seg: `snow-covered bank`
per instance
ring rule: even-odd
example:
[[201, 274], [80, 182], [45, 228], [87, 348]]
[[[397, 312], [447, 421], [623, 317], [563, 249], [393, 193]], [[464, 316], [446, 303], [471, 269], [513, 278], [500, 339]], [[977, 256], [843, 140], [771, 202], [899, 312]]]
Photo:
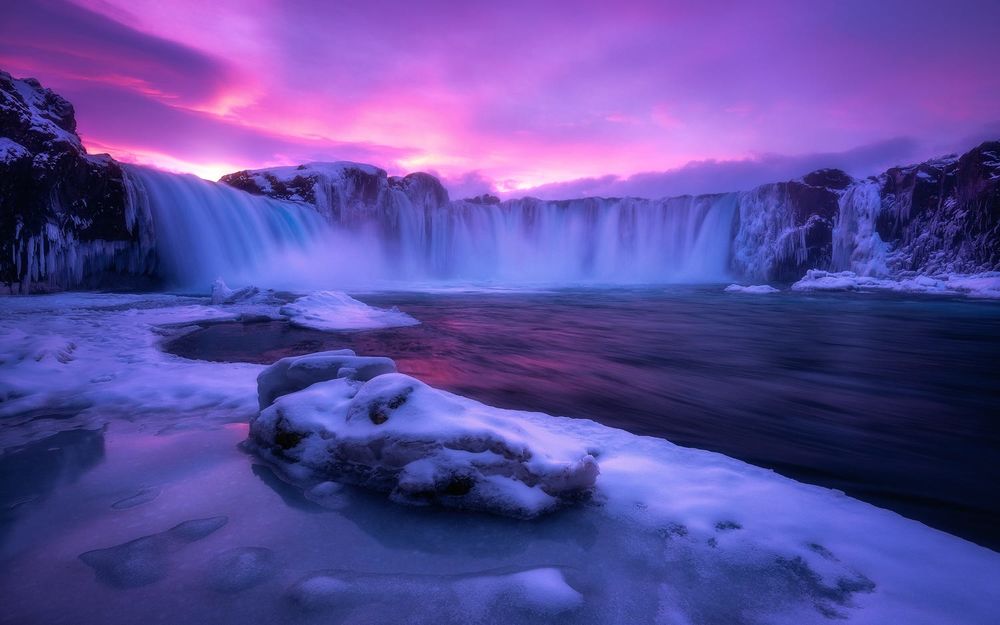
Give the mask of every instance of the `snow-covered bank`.
[[[641, 437], [583, 420], [495, 410], [477, 403], [473, 408], [485, 418], [515, 419], [533, 449], [548, 450], [548, 440], [568, 441], [595, 456], [600, 468], [592, 500], [538, 521], [491, 525], [474, 515], [421, 515], [343, 490], [343, 507], [325, 515], [285, 510], [275, 494], [249, 503], [234, 485], [242, 474], [258, 482], [245, 462], [199, 485], [202, 500], [231, 502], [227, 510], [188, 509], [188, 492], [172, 500], [184, 516], [141, 528], [123, 522], [114, 539], [83, 525], [79, 533], [95, 535], [85, 550], [55, 550], [68, 561], [90, 549], [103, 549], [162, 531], [182, 521], [228, 514], [229, 522], [198, 546], [242, 530], [242, 543], [216, 542], [215, 547], [261, 546], [275, 550], [283, 567], [273, 583], [238, 596], [234, 604], [252, 603], [277, 622], [293, 619], [284, 609], [291, 602], [322, 619], [345, 604], [358, 611], [353, 620], [387, 621], [401, 613], [431, 620], [440, 601], [450, 607], [438, 622], [503, 622], [494, 610], [526, 610], [507, 622], [537, 622], [556, 610], [565, 622], [678, 623], [818, 623], [839, 616], [852, 623], [984, 624], [993, 622], [1000, 575], [999, 554], [826, 489], [805, 485], [717, 454], [679, 447], [660, 439]], [[90, 427], [111, 418], [127, 418], [155, 433], [252, 419], [258, 412], [255, 381], [263, 367], [189, 361], [161, 353], [155, 346], [163, 325], [232, 317], [227, 306], [209, 306], [207, 300], [166, 296], [67, 295], [0, 300], [0, 362], [4, 447], [34, 428]], [[428, 389], [414, 392], [382, 425], [388, 425], [405, 410], [435, 409], [443, 398], [468, 407], [464, 400]], [[277, 401], [308, 398], [326, 420], [334, 403], [309, 386]], [[304, 525], [312, 529], [304, 565], [283, 553]], [[463, 556], [447, 559], [437, 552], [418, 560], [411, 547], [415, 535]], [[79, 562], [76, 566], [56, 567], [87, 593], [94, 572]], [[163, 594], [197, 587], [179, 566], [175, 585], [149, 589]], [[379, 540], [395, 540], [395, 552], [368, 541], [359, 540], [359, 531], [381, 532]], [[311, 498], [336, 500], [337, 485], [310, 487]], [[157, 453], [158, 444], [127, 449], [134, 457]], [[183, 464], [190, 464], [192, 437], [182, 440]], [[256, 518], [265, 505], [281, 509], [281, 515]], [[54, 417], [58, 410], [77, 411], [68, 422]], [[317, 552], [336, 554], [317, 564]], [[125, 494], [110, 493], [108, 505]], [[198, 571], [195, 558], [184, 563]]]
[[974, 298], [1000, 299], [1000, 272], [989, 272], [978, 274], [931, 277], [922, 275], [908, 278], [893, 279], [859, 275], [851, 271], [833, 272], [818, 270], [810, 270], [802, 279], [792, 285], [792, 290], [801, 291], [886, 291], [935, 295], [963, 295]]

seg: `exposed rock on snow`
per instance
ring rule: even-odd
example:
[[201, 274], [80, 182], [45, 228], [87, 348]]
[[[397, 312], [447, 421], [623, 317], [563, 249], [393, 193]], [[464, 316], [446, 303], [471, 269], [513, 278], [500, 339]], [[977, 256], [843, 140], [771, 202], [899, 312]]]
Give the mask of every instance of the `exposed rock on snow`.
[[359, 357], [351, 350], [345, 349], [308, 354], [303, 356], [282, 358], [259, 374], [257, 379], [258, 389], [258, 398], [261, 411], [271, 405], [278, 397], [304, 389], [318, 382], [344, 378], [365, 382], [379, 375], [396, 372], [395, 364], [391, 359], [383, 357]]
[[419, 321], [395, 308], [389, 309], [379, 309], [363, 303], [341, 292], [329, 291], [320, 291], [300, 298], [291, 303], [281, 307], [280, 313], [288, 318], [291, 324], [323, 331], [356, 330], [417, 325]]
[[746, 286], [735, 284], [731, 284], [724, 289], [725, 292], [756, 294], [765, 294], [778, 292], [781, 290], [767, 285], [754, 285]]
[[[434, 503], [525, 518], [534, 517], [586, 496], [593, 487], [599, 470], [595, 459], [579, 441], [542, 430], [521, 419], [519, 412], [499, 410], [432, 388], [409, 376], [393, 373], [377, 376], [362, 384], [349, 378], [326, 381], [278, 398], [251, 421], [251, 438], [264, 450], [307, 469], [321, 479], [332, 479], [391, 493], [393, 500], [415, 504]], [[265, 371], [260, 404], [266, 406], [274, 393], [270, 376]], [[351, 358], [345, 355], [326, 355], [320, 359]], [[322, 371], [334, 372], [333, 366]]]

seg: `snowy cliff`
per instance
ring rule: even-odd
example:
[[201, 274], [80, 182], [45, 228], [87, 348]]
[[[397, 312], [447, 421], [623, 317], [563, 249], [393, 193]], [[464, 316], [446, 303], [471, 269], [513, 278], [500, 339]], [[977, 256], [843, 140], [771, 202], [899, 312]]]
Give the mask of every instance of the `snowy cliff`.
[[17, 292], [59, 289], [81, 285], [139, 285], [135, 277], [149, 275], [153, 269], [151, 224], [145, 215], [135, 213], [121, 166], [107, 156], [88, 156], [77, 135], [73, 105], [32, 78], [18, 80], [0, 71], [0, 291]]

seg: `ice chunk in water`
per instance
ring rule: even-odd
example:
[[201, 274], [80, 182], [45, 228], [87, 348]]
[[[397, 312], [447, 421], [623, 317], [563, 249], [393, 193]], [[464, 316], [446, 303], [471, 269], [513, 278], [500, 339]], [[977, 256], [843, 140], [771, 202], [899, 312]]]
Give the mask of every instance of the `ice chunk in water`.
[[118, 588], [127, 588], [143, 586], [159, 581], [167, 575], [169, 564], [169, 554], [187, 544], [201, 539], [220, 529], [229, 519], [224, 516], [185, 521], [161, 533], [138, 538], [117, 546], [85, 552], [78, 557], [85, 563], [94, 569], [98, 580]]

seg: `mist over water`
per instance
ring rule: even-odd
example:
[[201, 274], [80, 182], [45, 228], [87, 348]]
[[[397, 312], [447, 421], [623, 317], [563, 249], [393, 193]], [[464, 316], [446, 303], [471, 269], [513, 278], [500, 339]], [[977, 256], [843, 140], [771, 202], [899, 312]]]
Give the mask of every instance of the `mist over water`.
[[442, 282], [472, 282], [517, 285], [544, 284], [624, 284], [726, 281], [738, 195], [670, 198], [656, 201], [633, 199], [612, 200], [590, 199], [555, 203], [527, 199], [501, 204], [454, 203], [436, 206], [416, 205], [400, 190], [392, 190], [388, 209], [324, 217], [311, 205], [256, 196], [191, 176], [180, 176], [131, 165], [127, 169], [136, 211], [151, 215], [162, 274], [174, 288], [203, 289], [219, 276], [232, 284], [251, 284], [280, 288], [348, 288], [361, 285]]

